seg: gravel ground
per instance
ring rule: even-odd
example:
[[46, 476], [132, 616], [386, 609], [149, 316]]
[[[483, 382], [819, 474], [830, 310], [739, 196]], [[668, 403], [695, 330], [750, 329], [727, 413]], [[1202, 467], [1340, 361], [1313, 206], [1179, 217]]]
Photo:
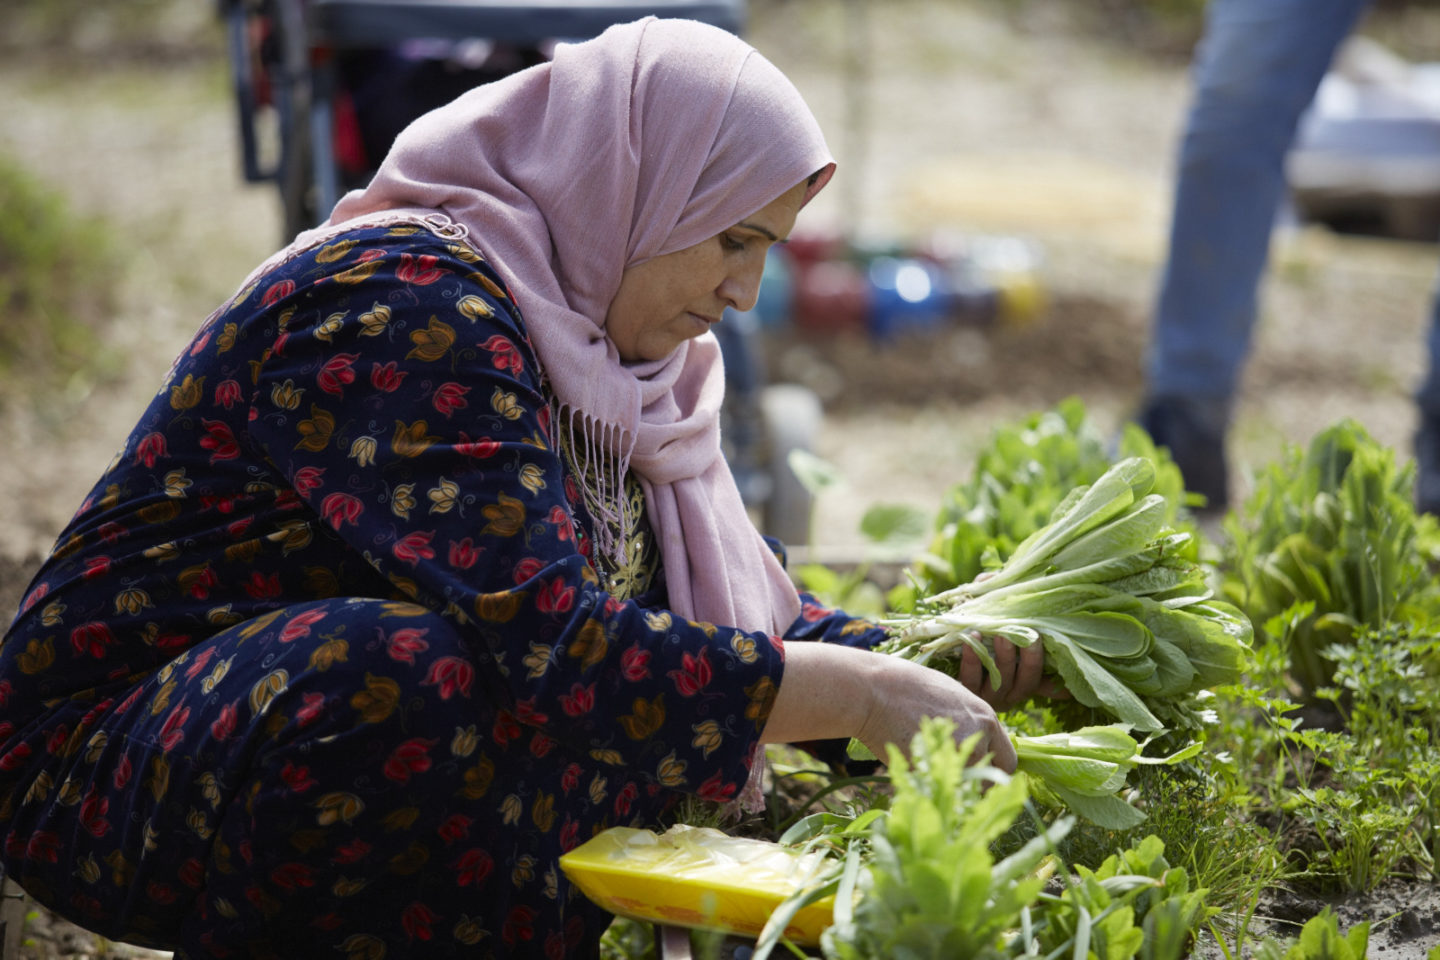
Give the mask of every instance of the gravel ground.
[[[859, 336], [778, 334], [772, 341], [771, 369], [813, 387], [829, 400], [815, 450], [838, 465], [847, 481], [816, 504], [817, 543], [841, 553], [859, 551], [858, 517], [876, 501], [908, 502], [927, 509], [961, 476], [993, 426], [1076, 393], [1104, 426], [1117, 425], [1137, 400], [1149, 302], [1163, 249], [1169, 164], [1187, 96], [1183, 63], [1163, 63], [1074, 33], [1053, 9], [1042, 18], [997, 15], [996, 3], [907, 0], [847, 5], [815, 0], [755, 0], [750, 39], [792, 75], [817, 111], [841, 162], [841, 176], [801, 221], [810, 230], [841, 229], [868, 240], [921, 237], [936, 229], [1023, 236], [1037, 243], [1049, 307], [1031, 322], [985, 330], [959, 327], [881, 345]], [[112, 225], [126, 259], [116, 315], [104, 331], [107, 352], [121, 359], [112, 378], [43, 385], [0, 408], [0, 490], [0, 615], [13, 609], [29, 573], [119, 443], [194, 326], [279, 239], [277, 204], [270, 190], [241, 183], [224, 64], [214, 31], [191, 14], [175, 22], [212, 54], [137, 60], [107, 56], [102, 39], [63, 63], [0, 60], [0, 147], [68, 196], [76, 212]], [[1437, 256], [1434, 247], [1338, 238], [1308, 230], [1280, 242], [1233, 435], [1235, 486], [1243, 494], [1247, 464], [1260, 465], [1342, 416], [1354, 416], [1381, 439], [1405, 451], [1415, 421], [1408, 394], [1421, 372], [1421, 341]], [[1440, 911], [1434, 888], [1410, 886], [1346, 904], [1348, 919], [1386, 920], [1372, 936], [1372, 957], [1418, 960], [1436, 940]], [[27, 930], [26, 958], [131, 956], [37, 912]], [[847, 9], [872, 43], [857, 53]]]

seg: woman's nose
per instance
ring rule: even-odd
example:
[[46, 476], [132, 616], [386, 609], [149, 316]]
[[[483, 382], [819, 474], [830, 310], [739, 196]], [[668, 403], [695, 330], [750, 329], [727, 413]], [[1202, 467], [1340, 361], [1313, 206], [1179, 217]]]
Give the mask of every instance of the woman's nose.
[[751, 309], [757, 304], [759, 287], [762, 278], [764, 265], [764, 256], [760, 255], [753, 263], [748, 262], [742, 267], [732, 271], [726, 277], [718, 291], [720, 295], [733, 309], [743, 312]]

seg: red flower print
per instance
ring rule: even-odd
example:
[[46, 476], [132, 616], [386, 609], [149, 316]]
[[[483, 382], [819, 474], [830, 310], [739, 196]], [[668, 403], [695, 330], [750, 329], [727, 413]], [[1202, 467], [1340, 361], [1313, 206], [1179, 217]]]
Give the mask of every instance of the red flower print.
[[168, 455], [167, 444], [165, 436], [158, 432], [153, 432], [146, 435], [137, 445], [135, 453], [135, 460], [137, 464], [143, 463], [147, 468], [153, 468], [157, 460]]
[[210, 341], [213, 331], [207, 329], [202, 335], [198, 337], [192, 345], [188, 354], [192, 357], [198, 356], [203, 351]]
[[467, 837], [470, 827], [473, 822], [472, 818], [461, 814], [452, 814], [443, 821], [437, 831], [438, 835], [444, 840], [447, 845]]
[[475, 548], [471, 538], [467, 537], [458, 542], [451, 541], [448, 557], [450, 566], [459, 569], [470, 569], [478, 560], [484, 548]]
[[220, 741], [228, 739], [235, 731], [238, 721], [238, 712], [235, 704], [231, 703], [222, 707], [216, 720], [212, 722], [210, 729], [213, 738]]
[[523, 361], [513, 342], [502, 335], [497, 334], [492, 336], [480, 345], [492, 353], [492, 362], [495, 368], [502, 370], [508, 367], [512, 374], [517, 375], [523, 370]]
[[535, 709], [535, 698], [531, 697], [524, 700], [517, 701], [515, 708], [515, 716], [520, 722], [536, 725], [543, 725], [548, 723], [548, 716]]
[[32, 749], [28, 743], [20, 742], [0, 757], [0, 771], [12, 771], [22, 766], [32, 753]]
[[180, 743], [184, 737], [183, 724], [188, 720], [191, 708], [184, 706], [183, 701], [170, 711], [162, 727], [159, 739], [163, 751], [168, 752]]
[[237, 540], [241, 539], [253, 522], [254, 517], [247, 517], [237, 520], [226, 526], [226, 532], [232, 539]]
[[727, 802], [734, 798], [737, 788], [736, 783], [726, 782], [722, 779], [722, 774], [718, 771], [700, 785], [697, 792], [700, 797], [708, 801], [720, 803]]
[[188, 587], [188, 592], [194, 599], [205, 600], [209, 595], [209, 589], [218, 583], [218, 576], [207, 564], [200, 570], [196, 572]]
[[402, 252], [400, 265], [395, 276], [403, 282], [418, 285], [428, 285], [435, 282], [451, 272], [435, 266], [438, 261], [438, 256], [426, 254], [418, 257]]
[[275, 283], [266, 289], [262, 297], [261, 306], [268, 307], [283, 298], [291, 295], [294, 291], [296, 286], [293, 280], [287, 279]]
[[308, 865], [296, 862], [283, 864], [271, 871], [270, 876], [271, 882], [288, 892], [293, 892], [298, 889], [312, 887], [315, 882], [312, 869]]
[[708, 652], [702, 648], [698, 659], [685, 652], [682, 657], [682, 669], [667, 672], [667, 676], [671, 678], [678, 692], [685, 697], [693, 696], [706, 687], [712, 678], [712, 671], [708, 661]]
[[433, 404], [437, 411], [448, 417], [457, 410], [462, 409], [468, 406], [465, 396], [472, 388], [453, 382], [445, 382], [437, 389], [433, 398]]
[[115, 715], [120, 716], [125, 714], [139, 699], [143, 691], [142, 687], [137, 686], [115, 710]]
[[434, 534], [433, 531], [417, 531], [408, 534], [398, 540], [391, 549], [394, 555], [398, 560], [415, 566], [421, 558], [430, 559], [436, 555], [429, 545]]
[[650, 674], [648, 667], [651, 657], [651, 651], [641, 649], [638, 645], [632, 645], [623, 652], [621, 658], [621, 671], [626, 680], [633, 682], [638, 682], [649, 678]]
[[556, 741], [537, 730], [532, 736], [529, 745], [529, 750], [531, 754], [537, 758], [543, 758], [555, 747]]
[[595, 707], [595, 687], [593, 683], [585, 687], [577, 683], [572, 686], [570, 694], [562, 694], [559, 698], [562, 709], [567, 716], [578, 717], [590, 712]]
[[29, 838], [25, 845], [25, 856], [29, 859], [35, 861], [54, 863], [58, 862], [59, 838], [57, 834], [49, 831], [35, 831]]
[[76, 655], [88, 655], [96, 659], [104, 659], [108, 647], [114, 643], [115, 639], [108, 625], [97, 620], [76, 627], [71, 633], [71, 642]]
[[302, 706], [296, 711], [296, 720], [300, 727], [307, 726], [323, 714], [326, 697], [322, 692], [311, 692], [304, 694]]
[[373, 362], [370, 377], [370, 381], [373, 387], [384, 392], [392, 392], [400, 386], [407, 375], [409, 371], [398, 371], [397, 362], [391, 361], [383, 365]]
[[201, 448], [213, 451], [209, 461], [213, 464], [219, 461], [234, 459], [239, 456], [239, 446], [229, 425], [222, 421], [202, 419], [202, 425], [207, 434], [199, 439]]
[[359, 499], [351, 495], [340, 492], [334, 492], [326, 496], [321, 503], [321, 516], [329, 522], [337, 532], [344, 523], [355, 524], [364, 510], [364, 505]]
[[562, 828], [559, 835], [559, 841], [561, 849], [567, 852], [574, 848], [578, 844], [580, 823], [572, 819], [567, 819]]
[[325, 362], [317, 376], [317, 383], [321, 390], [336, 396], [343, 396], [343, 386], [355, 382], [355, 373], [351, 365], [359, 358], [359, 354], [351, 353], [337, 353]]
[[240, 402], [243, 395], [241, 386], [235, 379], [225, 379], [216, 385], [214, 396], [214, 401], [217, 406], [222, 406], [227, 410], [231, 409], [235, 403]]
[[565, 583], [562, 578], [556, 577], [543, 586], [536, 597], [536, 605], [538, 610], [543, 613], [563, 613], [569, 611], [573, 606], [576, 591], [574, 587]]
[[41, 582], [27, 595], [21, 605], [20, 612], [28, 612], [39, 600], [44, 598], [49, 592], [49, 584], [46, 582]]
[[370, 844], [363, 840], [357, 838], [349, 841], [339, 847], [336, 853], [332, 858], [332, 862], [349, 865], [358, 862], [366, 856], [372, 848]]
[[387, 639], [387, 647], [390, 658], [413, 665], [415, 654], [428, 649], [429, 645], [427, 641], [423, 639], [428, 632], [428, 628], [402, 628], [391, 633]]
[[493, 870], [493, 859], [484, 849], [474, 848], [461, 855], [452, 865], [456, 872], [456, 884], [461, 887], [473, 885], [478, 886], [482, 885]]
[[[492, 729], [492, 739], [501, 747], [507, 746], [510, 741], [519, 737], [523, 730], [512, 713], [507, 710], [502, 710], [497, 713], [496, 720]], [[4, 759], [0, 757], [0, 769], [4, 769]]]
[[407, 783], [413, 774], [426, 772], [432, 765], [428, 750], [437, 742], [432, 739], [417, 738], [404, 741], [393, 750], [383, 767], [383, 772], [386, 778], [402, 783]]
[[98, 528], [97, 532], [104, 541], [113, 545], [119, 541], [122, 536], [126, 533], [126, 528], [118, 523], [112, 522], [108, 522], [103, 524]]
[[543, 561], [535, 557], [526, 557], [515, 566], [514, 578], [516, 585], [521, 585], [535, 576], [546, 566]]
[[155, 648], [163, 652], [177, 652], [191, 644], [191, 635], [185, 634], [166, 633], [157, 635], [154, 640]]
[[[13, 691], [12, 683], [8, 680], [0, 680], [0, 707], [6, 706]], [[0, 740], [13, 729], [13, 725], [8, 721], [0, 722]]]
[[113, 786], [117, 790], [122, 790], [129, 781], [133, 773], [133, 765], [127, 752], [121, 758], [117, 764], [112, 777]]
[[322, 485], [325, 467], [306, 466], [297, 470], [292, 481], [296, 492], [303, 496], [318, 488]]
[[518, 905], [512, 908], [507, 918], [502, 925], [502, 938], [506, 944], [513, 945], [519, 940], [530, 941], [534, 936], [533, 922], [536, 915], [535, 909], [525, 905]]
[[156, 881], [150, 881], [146, 888], [146, 896], [153, 902], [163, 905], [173, 904], [177, 896], [175, 889], [171, 885]]
[[463, 455], [475, 457], [479, 459], [489, 458], [499, 451], [501, 443], [489, 438], [482, 438], [471, 441], [465, 431], [460, 431], [461, 442], [454, 445], [456, 452]]
[[310, 634], [310, 626], [323, 620], [327, 614], [322, 610], [316, 609], [299, 613], [286, 622], [279, 635], [278, 640], [282, 643], [290, 643]]
[[813, 623], [825, 618], [830, 615], [833, 611], [815, 602], [807, 602], [802, 605], [802, 617], [806, 622]]
[[197, 857], [189, 857], [180, 865], [177, 876], [181, 883], [187, 887], [194, 889], [200, 888], [204, 882], [206, 870], [203, 863]]
[[274, 501], [274, 507], [278, 510], [286, 510], [297, 509], [303, 506], [303, 502], [295, 491], [290, 489], [282, 489], [275, 496]]
[[427, 941], [433, 938], [431, 926], [438, 916], [426, 905], [417, 901], [412, 903], [403, 910], [401, 915], [402, 925], [409, 939]]
[[566, 768], [562, 774], [561, 783], [562, 791], [567, 794], [577, 788], [583, 771], [578, 763], [572, 762]]
[[93, 836], [100, 838], [107, 834], [111, 826], [105, 815], [108, 811], [108, 797], [97, 796], [95, 788], [92, 784], [81, 804], [80, 813], [80, 821], [83, 827]]
[[93, 579], [104, 576], [108, 573], [112, 558], [104, 555], [87, 558], [82, 576], [86, 579]]
[[311, 776], [308, 766], [296, 766], [292, 763], [287, 761], [281, 772], [281, 776], [290, 790], [299, 793], [315, 785], [317, 781]]
[[552, 508], [546, 520], [556, 528], [556, 537], [562, 541], [569, 541], [573, 539], [574, 533], [570, 516], [563, 508], [557, 505]]
[[267, 576], [258, 571], [252, 571], [249, 581], [244, 584], [244, 590], [252, 599], [259, 600], [278, 598], [282, 593], [278, 572]]
[[617, 816], [628, 816], [630, 812], [633, 801], [638, 798], [638, 789], [634, 782], [627, 782], [617, 793], [614, 804], [614, 809]]
[[51, 731], [47, 739], [47, 752], [53, 755], [59, 755], [64, 749], [69, 736], [69, 729], [67, 724], [60, 724], [58, 727]]
[[437, 685], [442, 699], [448, 699], [457, 691], [463, 696], [469, 696], [471, 684], [474, 674], [474, 667], [469, 661], [455, 656], [446, 656], [438, 659], [432, 663], [425, 679], [422, 685]]

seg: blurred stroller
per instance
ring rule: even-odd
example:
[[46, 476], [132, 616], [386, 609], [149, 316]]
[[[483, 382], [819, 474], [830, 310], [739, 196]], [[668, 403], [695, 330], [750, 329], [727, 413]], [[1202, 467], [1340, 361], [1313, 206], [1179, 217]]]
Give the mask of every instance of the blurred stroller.
[[[283, 215], [283, 241], [324, 220], [344, 191], [366, 184], [397, 134], [412, 120], [473, 87], [548, 60], [557, 42], [594, 37], [611, 25], [650, 15], [693, 18], [739, 34], [745, 24], [745, 0], [532, 0], [531, 4], [501, 0], [219, 0], [227, 31], [245, 179], [277, 184]], [[791, 385], [767, 386], [756, 317], [732, 313], [715, 328], [725, 355], [727, 392], [722, 429], [728, 458], [743, 496], [762, 531], [791, 546], [809, 543], [811, 498], [787, 463], [791, 449], [808, 448], [820, 422], [820, 402], [811, 391]]]

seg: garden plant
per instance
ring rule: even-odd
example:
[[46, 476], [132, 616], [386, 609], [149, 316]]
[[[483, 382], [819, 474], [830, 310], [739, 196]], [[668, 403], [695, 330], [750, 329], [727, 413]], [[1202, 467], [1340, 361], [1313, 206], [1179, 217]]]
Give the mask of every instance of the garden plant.
[[[869, 776], [848, 776], [795, 752], [774, 751], [769, 810], [730, 829], [830, 854], [831, 869], [778, 909], [756, 953], [862, 960], [973, 957], [1319, 960], [1364, 957], [1381, 917], [1346, 925], [1327, 904], [1395, 882], [1435, 886], [1440, 880], [1440, 662], [1435, 521], [1410, 505], [1411, 469], [1351, 420], [1336, 424], [1254, 477], [1252, 496], [1229, 513], [1213, 539], [1199, 531], [1173, 463], [1134, 427], [1111, 449], [1078, 400], [995, 430], [970, 476], [948, 491], [900, 586], [886, 594], [880, 618], [892, 632], [884, 651], [953, 672], [960, 652], [971, 648], [989, 665], [991, 637], [1045, 645], [1047, 667], [1064, 681], [1072, 696], [1003, 714], [1021, 762], [1014, 777], [990, 767], [937, 720]], [[802, 951], [783, 937], [786, 916], [824, 896], [835, 897], [834, 923], [819, 946]], [[878, 543], [915, 530], [913, 510], [882, 503], [861, 527]], [[612, 958], [643, 956], [654, 949], [645, 929], [620, 919], [606, 942]], [[861, 578], [809, 570], [805, 582], [841, 605], [861, 594]], [[1304, 918], [1271, 916], [1270, 904], [1282, 893], [1320, 905]], [[1440, 960], [1440, 929], [1422, 946]], [[693, 804], [682, 817], [708, 816]]]

